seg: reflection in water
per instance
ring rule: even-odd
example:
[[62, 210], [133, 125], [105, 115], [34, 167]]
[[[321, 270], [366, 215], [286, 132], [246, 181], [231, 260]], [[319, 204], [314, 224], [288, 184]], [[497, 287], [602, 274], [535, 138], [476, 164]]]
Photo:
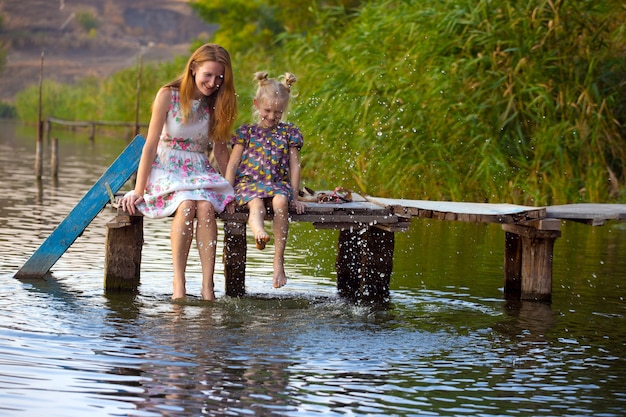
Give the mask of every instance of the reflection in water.
[[[239, 299], [224, 296], [223, 264], [216, 264], [217, 303], [205, 302], [193, 296], [181, 304], [170, 301], [169, 221], [146, 221], [140, 289], [136, 294], [103, 293], [104, 224], [115, 215], [105, 208], [54, 267], [45, 280], [19, 281], [12, 276], [120, 152], [126, 142], [103, 139], [93, 143], [69, 134], [60, 137], [61, 167], [56, 185], [47, 175], [38, 183], [33, 174], [34, 145], [24, 138], [34, 137], [3, 123], [0, 140], [0, 188], [3, 196], [0, 217], [0, 416], [42, 415], [55, 416], [344, 415], [444, 415], [487, 416], [622, 415], [626, 404], [624, 298], [626, 294], [626, 230], [618, 224], [597, 228], [567, 223], [555, 247], [553, 304], [503, 300], [503, 232], [498, 226], [415, 220], [409, 232], [397, 234], [389, 309], [377, 310], [353, 306], [337, 298], [333, 274], [338, 232], [312, 229], [311, 225], [294, 223], [287, 253], [288, 287], [272, 289], [271, 247], [265, 251], [248, 250], [247, 296]], [[190, 255], [188, 293], [200, 294], [200, 262]]]

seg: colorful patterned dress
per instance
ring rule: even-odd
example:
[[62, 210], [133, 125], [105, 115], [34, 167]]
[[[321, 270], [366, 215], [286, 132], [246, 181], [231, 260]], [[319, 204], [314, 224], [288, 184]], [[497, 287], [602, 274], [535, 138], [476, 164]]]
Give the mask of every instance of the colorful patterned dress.
[[152, 218], [163, 218], [172, 215], [183, 200], [205, 200], [211, 202], [217, 212], [222, 212], [227, 204], [234, 199], [233, 189], [227, 180], [220, 175], [210, 164], [207, 154], [208, 144], [209, 110], [206, 100], [194, 100], [192, 104], [192, 117], [183, 125], [178, 90], [171, 89], [172, 99], [160, 137], [156, 156], [145, 188], [144, 201], [136, 206], [145, 216]]
[[244, 150], [235, 181], [235, 194], [238, 204], [243, 205], [255, 198], [263, 198], [272, 197], [279, 194], [285, 195], [291, 198], [292, 191], [289, 179], [289, 148], [294, 147], [300, 150], [303, 145], [303, 136], [299, 129], [293, 124], [280, 122], [276, 127], [264, 128], [256, 124], [242, 125], [235, 133], [231, 141], [233, 146], [237, 144], [244, 146]]

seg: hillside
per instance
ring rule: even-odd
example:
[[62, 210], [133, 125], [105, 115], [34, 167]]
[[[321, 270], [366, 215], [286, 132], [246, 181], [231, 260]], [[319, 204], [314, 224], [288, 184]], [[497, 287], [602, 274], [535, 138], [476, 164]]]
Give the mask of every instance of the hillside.
[[159, 61], [168, 60], [175, 56], [188, 53], [190, 41], [200, 36], [208, 37], [213, 28], [194, 15], [186, 0], [83, 0], [79, 1], [63, 0], [0, 0], [0, 13], [3, 17], [4, 23], [0, 36], [8, 51], [6, 66], [0, 77], [0, 101], [11, 102], [17, 92], [39, 81], [42, 50], [44, 54], [44, 79], [70, 83], [87, 76], [106, 76], [118, 70], [136, 64], [139, 52], [143, 53], [143, 61]]

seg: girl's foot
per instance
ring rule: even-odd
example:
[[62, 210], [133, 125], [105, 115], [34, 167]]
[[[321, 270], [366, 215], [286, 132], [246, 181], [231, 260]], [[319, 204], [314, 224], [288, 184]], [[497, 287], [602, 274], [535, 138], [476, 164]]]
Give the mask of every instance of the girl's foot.
[[276, 288], [280, 288], [287, 284], [287, 278], [284, 272], [274, 275], [273, 280], [273, 287]]
[[257, 249], [261, 250], [265, 249], [266, 244], [270, 239], [270, 238], [265, 232], [261, 232], [256, 236], [255, 241]]

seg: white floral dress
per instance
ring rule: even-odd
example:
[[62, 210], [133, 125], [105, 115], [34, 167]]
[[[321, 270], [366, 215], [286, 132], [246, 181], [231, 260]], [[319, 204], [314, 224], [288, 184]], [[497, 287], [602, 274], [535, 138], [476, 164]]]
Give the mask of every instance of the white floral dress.
[[227, 204], [234, 199], [233, 186], [210, 165], [207, 153], [209, 142], [208, 132], [209, 122], [209, 110], [206, 100], [193, 100], [192, 105], [192, 117], [183, 125], [178, 89], [171, 89], [172, 99], [158, 145], [157, 154], [153, 163], [144, 193], [144, 202], [137, 205], [138, 210], [149, 218], [163, 218], [172, 215], [183, 200], [205, 200], [210, 202], [217, 212], [222, 212]]

